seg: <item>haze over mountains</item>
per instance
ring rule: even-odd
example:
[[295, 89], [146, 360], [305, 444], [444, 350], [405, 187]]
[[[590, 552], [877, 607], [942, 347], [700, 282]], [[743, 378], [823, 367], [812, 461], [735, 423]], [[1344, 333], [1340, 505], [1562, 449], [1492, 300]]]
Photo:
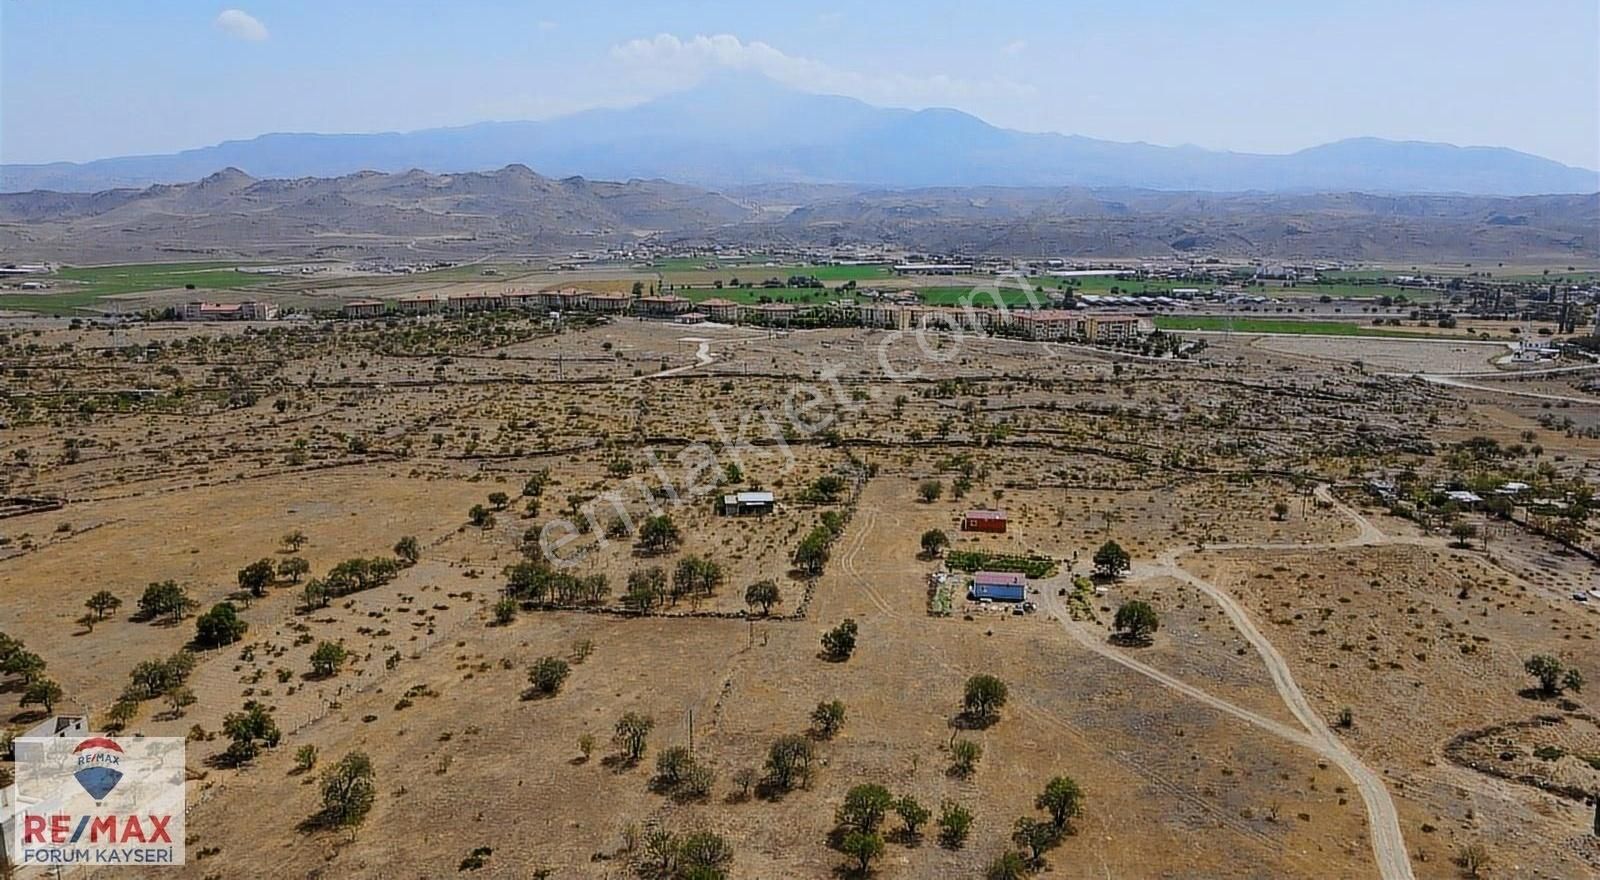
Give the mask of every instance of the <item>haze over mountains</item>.
[[256, 257], [391, 258], [397, 260], [555, 254], [624, 246], [646, 240], [669, 245], [723, 244], [754, 248], [879, 244], [933, 252], [1118, 258], [1169, 255], [1232, 255], [1268, 258], [1491, 261], [1535, 256], [1570, 261], [1600, 259], [1600, 194], [1514, 197], [1334, 194], [1236, 194], [1044, 187], [859, 188], [835, 184], [768, 184], [729, 188], [723, 193], [657, 179], [604, 182], [581, 178], [551, 179], [519, 164], [493, 171], [443, 175], [414, 170], [392, 174], [367, 171], [333, 178], [257, 179], [231, 168], [192, 183], [89, 193], [35, 192], [0, 194], [0, 253], [11, 259], [60, 260], [77, 263]]
[[659, 178], [711, 188], [778, 183], [838, 184], [890, 188], [959, 186], [1124, 187], [1177, 191], [1303, 193], [1312, 192], [1523, 194], [1600, 192], [1600, 174], [1513, 150], [1360, 138], [1336, 142], [1286, 155], [1249, 154], [1107, 141], [1073, 135], [1027, 133], [1002, 129], [960, 111], [883, 109], [850, 98], [803, 93], [756, 76], [724, 76], [693, 89], [625, 109], [593, 110], [539, 122], [490, 122], [462, 127], [384, 134], [274, 134], [166, 155], [109, 158], [90, 162], [0, 166], [0, 192], [46, 190], [85, 192], [199, 180], [231, 166], [261, 178], [337, 177], [360, 171], [462, 173], [524, 164], [548, 175], [622, 180]]

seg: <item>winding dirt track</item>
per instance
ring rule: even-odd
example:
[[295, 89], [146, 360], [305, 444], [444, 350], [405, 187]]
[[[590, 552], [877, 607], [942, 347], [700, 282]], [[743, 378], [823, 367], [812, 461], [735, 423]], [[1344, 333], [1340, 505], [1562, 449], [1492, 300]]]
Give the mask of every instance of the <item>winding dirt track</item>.
[[[1414, 875], [1394, 804], [1380, 776], [1360, 760], [1330, 728], [1299, 688], [1285, 659], [1254, 624], [1244, 609], [1225, 590], [1184, 570], [1176, 560], [1188, 550], [1174, 549], [1162, 554], [1155, 563], [1138, 566], [1130, 576], [1139, 579], [1171, 577], [1201, 590], [1222, 608], [1234, 626], [1254, 648], [1268, 669], [1279, 695], [1304, 729], [1298, 730], [1235, 705], [1133, 658], [1108, 644], [1098, 634], [1072, 620], [1059, 598], [1045, 590], [1044, 605], [1074, 639], [1091, 651], [1189, 697], [1321, 755], [1346, 773], [1360, 792], [1366, 810], [1371, 841], [1379, 871], [1384, 880], [1411, 880]], [[1336, 499], [1325, 486], [1317, 487], [1316, 497], [1339, 508], [1360, 528], [1356, 538], [1324, 544], [1218, 544], [1211, 549], [1306, 550], [1431, 541], [1436, 539], [1391, 539], [1354, 510]]]

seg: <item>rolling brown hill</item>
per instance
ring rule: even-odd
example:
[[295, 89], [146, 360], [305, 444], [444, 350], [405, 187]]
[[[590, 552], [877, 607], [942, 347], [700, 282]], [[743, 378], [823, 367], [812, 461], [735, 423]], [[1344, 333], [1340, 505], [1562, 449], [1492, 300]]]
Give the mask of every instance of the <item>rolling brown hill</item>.
[[673, 244], [818, 247], [846, 243], [884, 244], [931, 252], [1086, 257], [1210, 255], [1274, 258], [1459, 261], [1538, 259], [1590, 262], [1600, 258], [1600, 194], [1509, 197], [1424, 195], [1209, 193], [1119, 189], [987, 187], [890, 190], [796, 184], [737, 188], [725, 194], [659, 180], [616, 182], [548, 178], [515, 164], [493, 172], [457, 174], [363, 172], [342, 177], [258, 180], [232, 168], [192, 183], [90, 193], [35, 192], [0, 195], [0, 257], [90, 262], [218, 257], [462, 257], [569, 253], [649, 240]]

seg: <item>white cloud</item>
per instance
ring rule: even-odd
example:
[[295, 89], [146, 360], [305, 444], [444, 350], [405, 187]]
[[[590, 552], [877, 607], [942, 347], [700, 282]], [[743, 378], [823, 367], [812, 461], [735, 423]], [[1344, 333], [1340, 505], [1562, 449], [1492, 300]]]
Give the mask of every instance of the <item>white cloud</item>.
[[1002, 47], [1001, 52], [1006, 55], [1011, 56], [1019, 55], [1027, 49], [1028, 45], [1027, 40], [1018, 39], [1008, 43]]
[[542, 20], [538, 22], [538, 29], [545, 32], [555, 31], [559, 27], [559, 23], [552, 20]]
[[613, 59], [638, 69], [659, 83], [663, 78], [693, 81], [718, 68], [755, 72], [792, 87], [813, 92], [848, 95], [872, 102], [917, 105], [995, 97], [1017, 97], [1033, 94], [1032, 86], [1001, 78], [971, 79], [943, 74], [916, 76], [909, 74], [868, 74], [839, 68], [814, 59], [792, 55], [761, 41], [746, 42], [731, 34], [701, 35], [685, 40], [669, 33], [650, 38], [635, 39], [611, 48]]
[[259, 42], [268, 39], [269, 33], [267, 29], [258, 19], [240, 9], [226, 9], [217, 16], [214, 22], [215, 26], [234, 38], [254, 42]]

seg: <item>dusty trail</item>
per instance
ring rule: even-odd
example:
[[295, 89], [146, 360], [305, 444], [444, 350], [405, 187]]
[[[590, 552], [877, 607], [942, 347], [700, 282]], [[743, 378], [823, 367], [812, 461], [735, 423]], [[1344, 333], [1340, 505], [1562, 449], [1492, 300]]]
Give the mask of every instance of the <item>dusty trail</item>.
[[[1288, 663], [1228, 592], [1182, 568], [1177, 559], [1190, 550], [1178, 547], [1161, 555], [1155, 563], [1136, 567], [1133, 578], [1172, 577], [1202, 591], [1223, 609], [1236, 629], [1246, 638], [1266, 665], [1281, 698], [1304, 729], [1300, 731], [1244, 709], [1133, 658], [1071, 619], [1059, 597], [1046, 595], [1044, 605], [1074, 639], [1089, 650], [1217, 710], [1316, 752], [1346, 773], [1360, 792], [1367, 815], [1370, 836], [1380, 875], [1385, 880], [1410, 880], [1414, 875], [1394, 804], [1380, 776], [1364, 764], [1329, 727], [1296, 683]], [[1213, 550], [1230, 549], [1330, 549], [1400, 543], [1433, 543], [1439, 539], [1392, 539], [1334, 496], [1326, 486], [1318, 486], [1315, 497], [1338, 508], [1353, 520], [1360, 530], [1355, 538], [1323, 544], [1242, 544], [1214, 545]]]

